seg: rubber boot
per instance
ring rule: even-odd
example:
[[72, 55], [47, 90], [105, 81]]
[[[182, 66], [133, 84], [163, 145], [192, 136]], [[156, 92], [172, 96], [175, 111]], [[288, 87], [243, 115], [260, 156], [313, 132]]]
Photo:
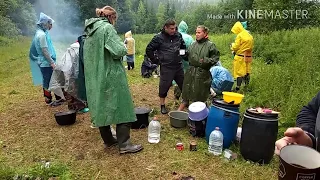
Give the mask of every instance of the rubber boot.
[[142, 145], [135, 145], [130, 142], [130, 134], [131, 124], [129, 123], [125, 123], [123, 124], [118, 124], [116, 128], [116, 134], [119, 145], [119, 148], [120, 154], [131, 153], [135, 153], [140, 151], [143, 149]]
[[104, 142], [106, 148], [109, 148], [117, 145], [118, 144], [117, 139], [114, 138], [112, 134], [110, 126], [105, 126], [103, 127], [99, 127], [99, 130], [102, 138]]
[[167, 114], [168, 112], [165, 106], [166, 105], [161, 105], [161, 113], [163, 114]]
[[239, 91], [243, 80], [243, 77], [238, 77], [236, 81], [237, 81], [236, 91]]
[[246, 86], [249, 85], [250, 79], [250, 74], [248, 72], [244, 78], [245, 84]]

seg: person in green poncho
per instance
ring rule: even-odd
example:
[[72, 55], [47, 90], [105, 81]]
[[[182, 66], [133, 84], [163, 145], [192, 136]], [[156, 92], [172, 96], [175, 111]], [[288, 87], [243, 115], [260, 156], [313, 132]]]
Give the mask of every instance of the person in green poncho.
[[[120, 154], [129, 153], [134, 153], [142, 150], [144, 148], [140, 145], [133, 145], [130, 141], [130, 135], [131, 123], [137, 120], [134, 111], [134, 106], [127, 81], [126, 72], [122, 64], [121, 58], [127, 54], [127, 50], [121, 39], [118, 35], [114, 27], [117, 17], [117, 12], [111, 6], [106, 6], [101, 9], [96, 9], [97, 18], [93, 18], [85, 20], [85, 32], [87, 37], [84, 43], [84, 63], [85, 81], [88, 105], [90, 109], [92, 120], [95, 126], [99, 127], [100, 133], [106, 147], [111, 147], [118, 144], [119, 148]], [[113, 137], [110, 126], [112, 124], [116, 124], [116, 138]]]
[[199, 101], [206, 102], [209, 95], [211, 84], [212, 79], [210, 71], [210, 68], [218, 62], [220, 57], [220, 53], [217, 49], [214, 43], [211, 42], [208, 38], [209, 29], [203, 25], [197, 27], [196, 32], [196, 42], [191, 45], [188, 49], [188, 60], [190, 65], [189, 69], [185, 72], [185, 78], [183, 83], [182, 94], [183, 103], [180, 106], [178, 110], [181, 111], [188, 105], [190, 101], [192, 102]]
[[[187, 48], [194, 42], [194, 39], [188, 33], [187, 35], [188, 27], [188, 26], [186, 22], [185, 21], [181, 21], [178, 27], [178, 32], [181, 33], [183, 39], [186, 45], [186, 49]], [[175, 81], [173, 81], [173, 85], [175, 86], [174, 90], [174, 94], [176, 99], [179, 99], [181, 95], [181, 91], [177, 85]], [[188, 68], [189, 68], [189, 62], [185, 60], [183, 60], [183, 68], [185, 73]]]

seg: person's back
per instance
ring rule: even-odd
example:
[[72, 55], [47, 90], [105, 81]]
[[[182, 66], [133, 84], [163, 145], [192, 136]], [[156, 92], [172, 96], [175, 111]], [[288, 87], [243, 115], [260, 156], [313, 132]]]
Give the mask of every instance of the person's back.
[[134, 58], [135, 52], [135, 40], [133, 39], [131, 31], [127, 31], [129, 32], [125, 33], [125, 39], [124, 43], [127, 49], [126, 61], [127, 61], [128, 70], [134, 69], [134, 60], [135, 56]]
[[246, 85], [248, 85], [250, 80], [251, 68], [252, 57], [253, 43], [253, 39], [252, 35], [250, 35], [248, 31], [245, 30], [242, 24], [238, 21], [234, 25], [230, 31], [237, 35], [234, 43], [232, 43], [231, 48], [234, 54], [233, 73], [234, 78], [238, 80], [237, 81], [236, 91], [240, 90], [240, 86], [241, 86], [243, 80], [244, 80]]
[[[253, 37], [249, 32], [245, 30], [241, 24], [235, 24], [235, 25], [232, 29], [232, 33], [233, 31], [236, 35], [237, 34], [236, 42], [237, 48], [235, 52], [236, 54], [241, 55], [246, 51], [252, 51], [253, 45]], [[237, 43], [237, 38], [240, 39], [242, 40], [237, 44]]]
[[[91, 117], [95, 126], [99, 128], [100, 133], [106, 147], [110, 147], [118, 145], [121, 154], [128, 153], [136, 153], [144, 148], [140, 145], [135, 145], [130, 142], [130, 131], [131, 123], [137, 120], [134, 111], [134, 106], [128, 84], [125, 70], [122, 63], [121, 58], [127, 54], [127, 50], [123, 42], [117, 33], [114, 26], [118, 16], [116, 10], [108, 5], [100, 9], [98, 7], [96, 11], [97, 18], [93, 18], [85, 20], [85, 32], [87, 37], [84, 43], [84, 67], [87, 99]], [[115, 124], [117, 125], [116, 132], [117, 139], [113, 138], [110, 125]]]
[[132, 34], [131, 31], [128, 31], [125, 35], [125, 42], [127, 50], [127, 55], [134, 55], [135, 53], [135, 41], [133, 37], [132, 38]]
[[221, 66], [213, 66], [210, 70], [212, 78], [212, 82], [211, 86], [216, 93], [220, 94], [224, 91], [231, 91], [234, 81], [232, 76], [230, 72], [225, 68]]

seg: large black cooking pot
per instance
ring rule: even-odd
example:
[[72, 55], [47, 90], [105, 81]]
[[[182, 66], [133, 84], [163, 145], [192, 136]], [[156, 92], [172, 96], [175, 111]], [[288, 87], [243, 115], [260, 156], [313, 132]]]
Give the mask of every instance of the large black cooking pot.
[[148, 127], [149, 123], [149, 115], [151, 111], [151, 109], [150, 108], [142, 107], [138, 107], [134, 109], [135, 111], [136, 116], [137, 120], [138, 121], [133, 122], [131, 126], [132, 129], [143, 129]]

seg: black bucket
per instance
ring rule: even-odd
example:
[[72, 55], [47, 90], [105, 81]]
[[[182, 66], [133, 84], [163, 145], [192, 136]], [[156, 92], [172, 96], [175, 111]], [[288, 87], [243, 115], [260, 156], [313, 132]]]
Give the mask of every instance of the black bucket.
[[131, 126], [132, 129], [143, 129], [148, 127], [149, 123], [149, 115], [151, 111], [151, 109], [143, 107], [137, 107], [139, 108], [135, 108], [135, 112], [137, 120], [138, 121], [133, 122]]
[[194, 121], [189, 118], [188, 121], [188, 125], [190, 134], [194, 137], [205, 137], [205, 133], [207, 118], [204, 119], [200, 121]]
[[244, 158], [244, 159], [248, 160], [262, 164], [268, 164], [271, 160], [274, 154], [275, 147], [275, 143], [277, 139], [278, 131], [278, 114], [259, 114], [253, 113], [247, 110], [245, 114], [244, 113], [244, 118], [242, 126], [242, 130], [240, 144], [240, 150], [241, 154]]

